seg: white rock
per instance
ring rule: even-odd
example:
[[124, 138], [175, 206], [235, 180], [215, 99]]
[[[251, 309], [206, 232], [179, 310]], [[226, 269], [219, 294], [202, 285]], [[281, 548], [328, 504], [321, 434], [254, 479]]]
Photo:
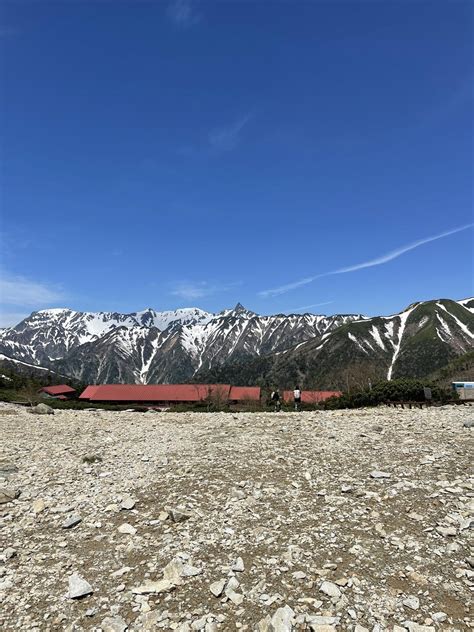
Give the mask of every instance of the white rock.
[[308, 623], [315, 625], [336, 625], [338, 622], [338, 618], [336, 617], [316, 615], [307, 615], [306, 619]]
[[418, 610], [420, 605], [419, 599], [415, 596], [411, 595], [406, 598], [402, 601], [403, 605], [413, 610]]
[[17, 551], [13, 548], [12, 547], [8, 547], [3, 550], [1, 557], [0, 555], [1, 560], [5, 562], [13, 558], [17, 555]]
[[319, 589], [320, 591], [329, 596], [333, 598], [339, 598], [342, 594], [341, 590], [333, 583], [328, 581], [324, 581], [321, 585]]
[[123, 618], [117, 615], [113, 617], [106, 617], [101, 623], [101, 627], [103, 632], [125, 632], [128, 628], [127, 624]]
[[291, 632], [293, 629], [293, 619], [295, 614], [291, 607], [287, 605], [280, 608], [276, 611], [271, 619], [271, 623], [273, 632]]
[[122, 501], [120, 507], [123, 510], [131, 510], [135, 507], [136, 501], [130, 496], [125, 496]]
[[210, 590], [213, 595], [219, 598], [222, 594], [226, 585], [226, 581], [227, 580], [223, 579], [212, 583], [209, 587]]
[[39, 498], [32, 502], [32, 509], [35, 514], [37, 514], [42, 513], [45, 509], [45, 503], [43, 499]]
[[202, 574], [203, 570], [201, 569], [188, 564], [183, 565], [182, 573], [182, 577], [191, 577], [196, 576]]
[[127, 523], [124, 523], [118, 527], [118, 531], [122, 534], [125, 534], [134, 535], [137, 533], [137, 529], [131, 525]]
[[245, 569], [243, 559], [239, 556], [232, 564], [230, 568], [231, 568], [232, 571], [239, 572], [243, 572]]
[[191, 624], [191, 629], [194, 630], [200, 630], [204, 629], [206, 625], [207, 619], [206, 615], [205, 615]]
[[410, 621], [405, 621], [404, 623], [403, 621], [403, 626], [411, 632], [435, 632], [435, 627], [432, 626], [420, 625], [414, 622]]
[[226, 589], [236, 590], [240, 585], [240, 584], [236, 577], [234, 576], [229, 579], [227, 583]]
[[82, 520], [80, 516], [76, 514], [74, 514], [71, 516], [63, 522], [62, 527], [64, 529], [70, 529], [78, 525]]
[[272, 624], [270, 615], [267, 615], [267, 616], [259, 621], [257, 625], [257, 632], [273, 632]]
[[448, 536], [452, 537], [457, 535], [457, 531], [455, 527], [449, 526], [451, 527], [447, 527], [437, 526], [436, 531], [445, 537], [449, 537]]
[[243, 602], [244, 598], [244, 596], [240, 593], [235, 592], [232, 588], [226, 588], [225, 593], [225, 594], [235, 605], [239, 605]]
[[69, 587], [68, 598], [73, 599], [77, 599], [93, 593], [92, 586], [84, 579], [77, 574], [74, 574], [69, 577]]
[[148, 580], [143, 584], [136, 587], [132, 588], [132, 593], [140, 595], [153, 593], [158, 594], [165, 592], [169, 592], [175, 588], [174, 584], [168, 580], [163, 579], [158, 581], [154, 581]]
[[370, 476], [375, 479], [390, 478], [391, 476], [391, 474], [386, 472], [375, 470], [370, 473]]
[[184, 522], [185, 521], [191, 518], [191, 514], [185, 511], [176, 508], [170, 510], [169, 513], [173, 522], [178, 523]]
[[128, 566], [124, 567], [123, 567], [118, 570], [113, 572], [111, 575], [113, 577], [120, 577], [122, 576], [131, 570], [131, 567], [126, 567]]
[[176, 585], [179, 585], [183, 583], [182, 579], [183, 571], [183, 564], [180, 559], [175, 558], [171, 560], [163, 570], [163, 577], [167, 580]]
[[436, 622], [441, 623], [446, 621], [448, 617], [448, 616], [445, 612], [439, 611], [441, 612], [437, 612], [431, 615], [431, 618]]

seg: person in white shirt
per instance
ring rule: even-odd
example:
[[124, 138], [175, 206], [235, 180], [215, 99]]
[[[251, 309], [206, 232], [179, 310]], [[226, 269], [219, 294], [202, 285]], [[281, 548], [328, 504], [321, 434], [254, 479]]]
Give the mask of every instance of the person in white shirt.
[[294, 401], [295, 411], [298, 411], [301, 403], [301, 393], [300, 389], [298, 385], [296, 385], [294, 391], [293, 390], [294, 397]]

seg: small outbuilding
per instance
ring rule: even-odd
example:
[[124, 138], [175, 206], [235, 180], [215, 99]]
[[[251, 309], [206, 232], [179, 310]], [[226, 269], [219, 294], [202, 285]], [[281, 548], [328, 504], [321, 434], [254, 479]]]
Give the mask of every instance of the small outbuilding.
[[43, 397], [61, 400], [67, 400], [75, 398], [77, 394], [76, 390], [68, 385], [63, 384], [61, 385], [55, 385], [43, 387], [38, 391]]

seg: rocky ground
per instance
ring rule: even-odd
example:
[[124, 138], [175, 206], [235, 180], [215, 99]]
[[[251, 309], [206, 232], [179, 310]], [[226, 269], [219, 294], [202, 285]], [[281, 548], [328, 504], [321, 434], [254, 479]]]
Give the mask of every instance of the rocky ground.
[[474, 586], [473, 529], [474, 525], [473, 432], [474, 407], [459, 406], [417, 410], [385, 409], [303, 413], [191, 414], [84, 411], [58, 411], [53, 415], [32, 414], [23, 408], [0, 403], [1, 444], [0, 483], [1, 542], [0, 547], [0, 627], [5, 630], [101, 630], [105, 631], [178, 630], [286, 632], [292, 630], [421, 631], [474, 629], [470, 608]]

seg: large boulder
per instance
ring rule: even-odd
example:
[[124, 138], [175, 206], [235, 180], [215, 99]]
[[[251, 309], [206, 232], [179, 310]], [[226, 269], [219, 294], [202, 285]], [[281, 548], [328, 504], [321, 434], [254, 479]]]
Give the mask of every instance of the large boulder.
[[34, 414], [54, 414], [54, 409], [51, 407], [43, 403], [40, 403], [30, 409], [30, 412]]
[[20, 491], [16, 489], [9, 488], [3, 487], [4, 488], [0, 488], [0, 504], [4, 504], [10, 502], [11, 502], [16, 499], [20, 495]]

